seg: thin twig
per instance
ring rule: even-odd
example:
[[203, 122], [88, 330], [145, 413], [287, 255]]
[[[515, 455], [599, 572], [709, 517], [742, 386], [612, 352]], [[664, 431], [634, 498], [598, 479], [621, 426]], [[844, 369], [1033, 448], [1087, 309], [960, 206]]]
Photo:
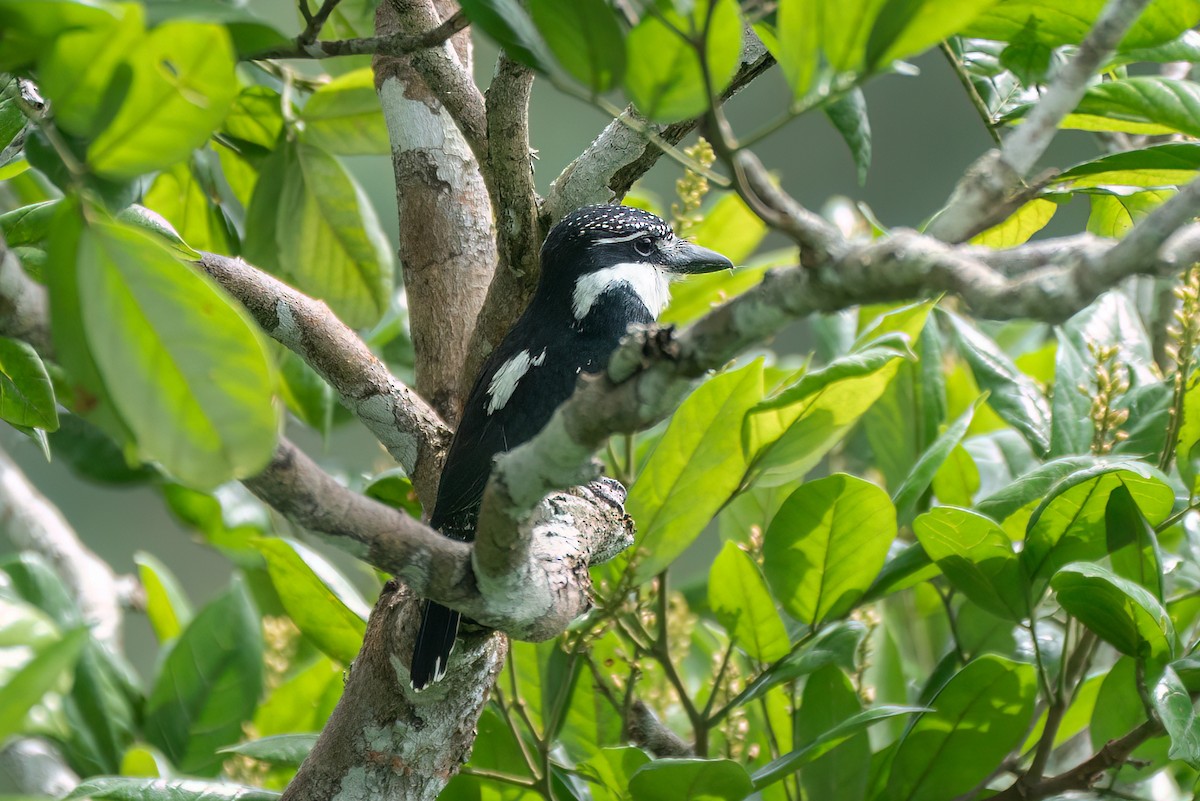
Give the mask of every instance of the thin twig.
[[947, 41], [943, 41], [939, 48], [948, 61], [990, 136], [998, 147], [1002, 141], [990, 112], [958, 56]]
[[400, 33], [387, 35], [340, 40], [303, 42], [299, 39], [288, 45], [261, 51], [245, 56], [242, 60], [288, 59], [321, 59], [334, 57], [378, 54], [394, 56], [406, 55], [420, 50], [439, 46], [469, 25], [469, 21], [465, 14], [460, 10], [435, 27], [423, 33], [409, 35]]

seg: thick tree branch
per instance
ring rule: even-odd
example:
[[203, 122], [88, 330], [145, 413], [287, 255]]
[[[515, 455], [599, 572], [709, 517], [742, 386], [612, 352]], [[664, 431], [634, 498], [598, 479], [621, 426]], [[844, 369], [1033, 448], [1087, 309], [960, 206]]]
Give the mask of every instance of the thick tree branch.
[[[608, 124], [591, 145], [556, 177], [546, 198], [543, 210], [550, 225], [574, 209], [587, 204], [620, 201], [636, 181], [661, 158], [662, 150], [635, 128], [640, 124], [647, 124], [663, 140], [673, 145], [678, 143], [697, 126], [698, 120], [688, 120], [668, 125], [657, 125], [645, 123], [633, 107], [629, 105], [619, 118]], [[731, 97], [772, 66], [775, 62], [757, 37], [747, 32], [739, 68], [732, 83], [722, 94], [723, 101]]]
[[[400, 227], [400, 259], [408, 302], [415, 355], [416, 388], [450, 424], [457, 421], [463, 397], [459, 385], [474, 322], [488, 290], [497, 260], [491, 201], [473, 151], [452, 116], [412, 62], [412, 57], [377, 56], [374, 61], [377, 88], [391, 139]], [[379, 4], [376, 30], [383, 35], [406, 31], [401, 22], [419, 27], [430, 13], [429, 3], [396, 1], [407, 11], [403, 21], [390, 1]], [[448, 45], [436, 51], [449, 68], [466, 75], [468, 49], [464, 43], [461, 53]], [[483, 100], [471, 86], [478, 103], [479, 120], [483, 120]]]
[[18, 792], [33, 797], [60, 798], [73, 791], [79, 783], [79, 777], [70, 767], [54, 745], [40, 738], [15, 738], [0, 749], [0, 774], [5, 774]]
[[361, 420], [411, 476], [422, 500], [431, 503], [451, 433], [438, 416], [416, 393], [395, 378], [352, 330], [339, 321], [326, 305], [303, 294], [241, 260], [205, 252], [197, 265], [247, 308], [265, 332], [299, 355], [331, 385], [344, 405]]
[[320, 59], [332, 57], [375, 54], [398, 56], [409, 54], [422, 49], [438, 47], [469, 25], [469, 19], [460, 11], [428, 31], [412, 35], [397, 34], [340, 40], [298, 42], [287, 46], [260, 51], [248, 56], [243, 60], [288, 59]]
[[528, 110], [533, 78], [533, 71], [502, 54], [486, 96], [489, 154], [486, 170], [497, 226], [498, 263], [483, 306], [479, 313], [462, 373], [462, 392], [466, 394], [484, 359], [492, 352], [523, 310], [536, 287], [539, 275], [539, 251], [546, 232], [539, 220], [539, 200], [534, 183], [529, 134]]
[[1110, 0], [1073, 57], [1058, 73], [1025, 120], [1004, 141], [1000, 151], [989, 151], [970, 168], [955, 188], [943, 211], [927, 228], [927, 234], [949, 242], [962, 242], [989, 226], [994, 208], [1006, 205], [1030, 175], [1052, 140], [1063, 118], [1077, 106], [1094, 74], [1115, 49], [1150, 0]]
[[47, 355], [53, 352], [49, 326], [48, 300], [45, 288], [31, 279], [24, 271], [16, 255], [7, 245], [2, 234], [0, 234], [0, 335], [20, 339], [30, 343], [40, 354]]

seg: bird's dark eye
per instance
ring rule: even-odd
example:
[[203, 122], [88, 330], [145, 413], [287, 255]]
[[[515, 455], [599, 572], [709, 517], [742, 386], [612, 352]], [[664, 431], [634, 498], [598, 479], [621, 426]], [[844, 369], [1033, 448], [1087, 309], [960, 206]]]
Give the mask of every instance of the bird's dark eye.
[[653, 249], [653, 240], [647, 237], [635, 241], [634, 246], [637, 253], [643, 256], [649, 256]]

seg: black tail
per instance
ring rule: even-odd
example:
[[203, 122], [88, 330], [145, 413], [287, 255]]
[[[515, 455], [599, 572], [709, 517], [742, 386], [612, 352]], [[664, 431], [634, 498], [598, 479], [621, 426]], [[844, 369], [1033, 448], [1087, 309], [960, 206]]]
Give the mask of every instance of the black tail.
[[436, 603], [425, 600], [422, 612], [422, 622], [415, 642], [410, 671], [412, 687], [416, 690], [422, 690], [431, 683], [440, 680], [446, 673], [449, 658], [455, 643], [460, 617], [458, 612]]

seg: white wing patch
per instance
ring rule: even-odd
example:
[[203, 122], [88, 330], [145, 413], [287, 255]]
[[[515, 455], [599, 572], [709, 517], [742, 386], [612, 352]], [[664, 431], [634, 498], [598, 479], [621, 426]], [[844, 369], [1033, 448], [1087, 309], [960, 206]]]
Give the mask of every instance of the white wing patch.
[[489, 399], [486, 406], [486, 413], [490, 415], [503, 408], [511, 397], [516, 388], [519, 381], [531, 368], [543, 364], [546, 356], [546, 348], [536, 357], [532, 357], [529, 351], [523, 350], [508, 360], [497, 370], [488, 386], [487, 394]]
[[588, 314], [598, 298], [621, 283], [626, 284], [638, 297], [651, 315], [657, 317], [669, 300], [669, 279], [663, 270], [653, 265], [644, 263], [622, 263], [581, 276], [577, 281], [573, 295], [573, 312], [576, 319], [581, 320]]

